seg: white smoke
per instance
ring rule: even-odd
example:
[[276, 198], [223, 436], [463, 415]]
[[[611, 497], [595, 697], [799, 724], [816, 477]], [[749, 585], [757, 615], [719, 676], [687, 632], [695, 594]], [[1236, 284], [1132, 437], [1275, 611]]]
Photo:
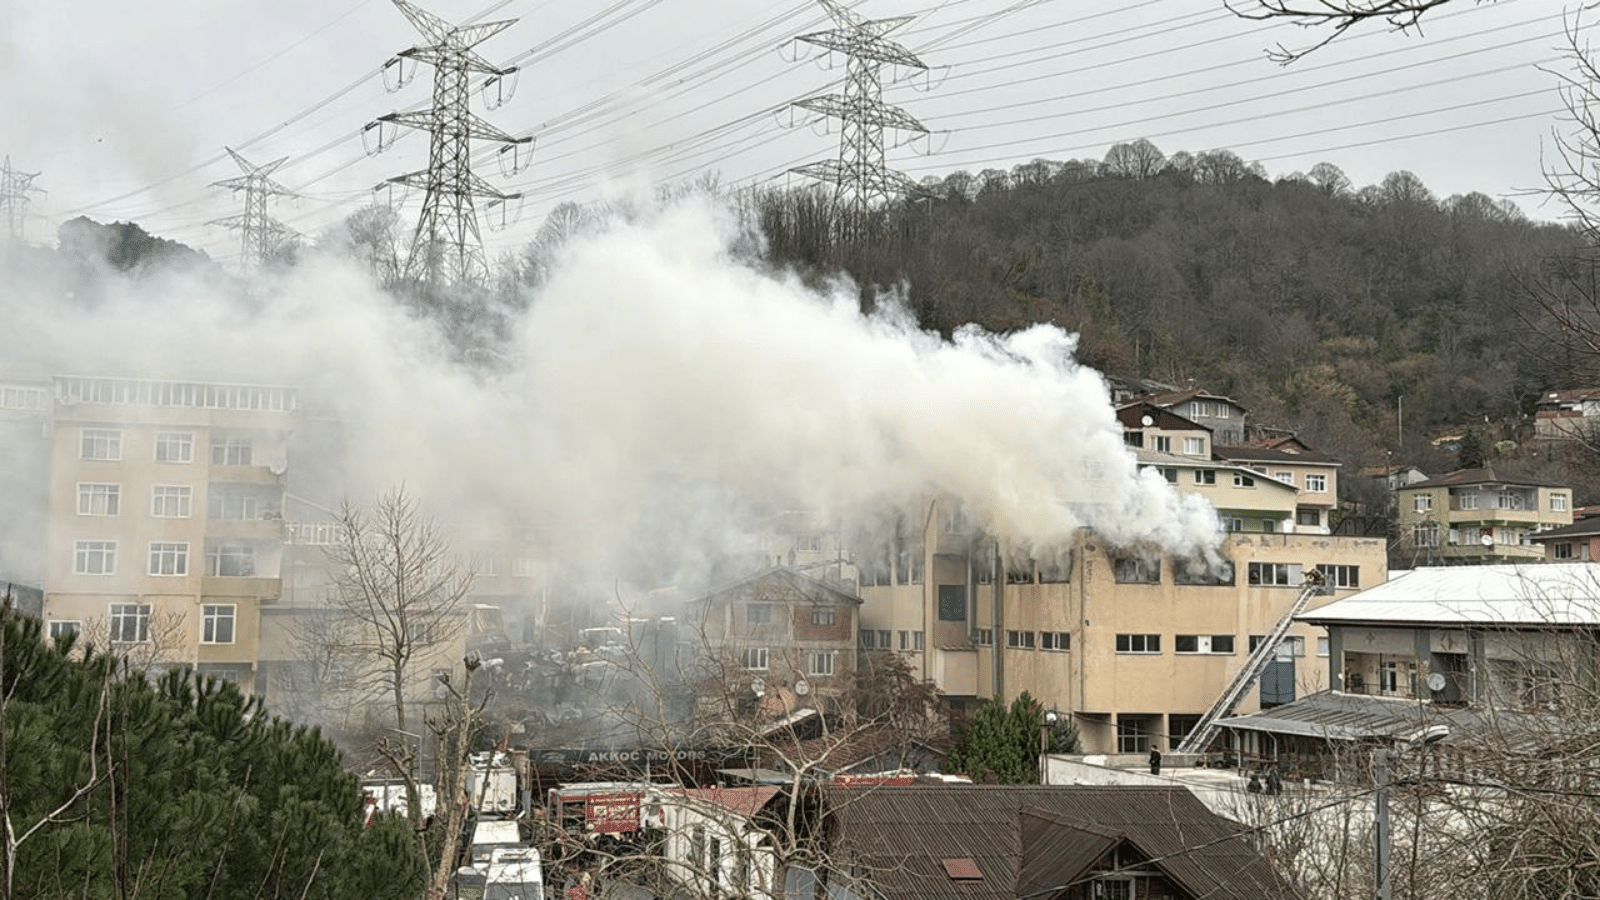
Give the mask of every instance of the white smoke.
[[405, 314], [357, 268], [325, 257], [304, 263], [262, 295], [253, 312], [182, 282], [122, 287], [91, 310], [23, 290], [0, 297], [0, 310], [23, 338], [4, 352], [43, 372], [267, 382], [299, 385], [307, 415], [335, 419], [345, 440], [338, 458], [320, 468], [340, 474], [318, 489], [362, 499], [401, 481], [443, 520], [538, 530], [550, 555], [592, 573], [678, 572], [747, 541], [755, 519], [783, 510], [811, 509], [830, 519], [865, 521], [888, 510], [922, 510], [935, 494], [959, 498], [969, 519], [1012, 546], [1046, 548], [1067, 542], [1080, 526], [1091, 526], [1116, 545], [1154, 544], [1173, 554], [1206, 555], [1217, 545], [1217, 516], [1201, 499], [1180, 497], [1163, 479], [1140, 471], [1127, 451], [1102, 377], [1074, 362], [1075, 336], [1044, 324], [1007, 336], [967, 327], [949, 341], [917, 329], [887, 296], [873, 315], [860, 313], [856, 287], [841, 281], [820, 292], [735, 250], [751, 244], [728, 211], [696, 198], [573, 239], [518, 324], [503, 366], [491, 377], [452, 361], [429, 325]]

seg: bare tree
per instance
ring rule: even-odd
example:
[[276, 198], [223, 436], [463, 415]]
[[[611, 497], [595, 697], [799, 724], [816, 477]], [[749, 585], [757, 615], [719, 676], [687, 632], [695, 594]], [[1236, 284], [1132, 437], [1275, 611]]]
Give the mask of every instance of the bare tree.
[[1281, 44], [1269, 52], [1270, 58], [1283, 63], [1292, 62], [1328, 44], [1356, 25], [1371, 21], [1380, 21], [1393, 30], [1405, 31], [1417, 28], [1426, 14], [1452, 0], [1294, 0], [1293, 0], [1224, 0], [1229, 11], [1243, 18], [1255, 20], [1284, 19], [1306, 28], [1326, 28], [1327, 32], [1316, 42], [1306, 47], [1291, 49]]
[[[463, 655], [466, 615], [462, 600], [473, 584], [474, 572], [454, 554], [438, 524], [420, 511], [415, 500], [401, 487], [382, 493], [369, 513], [348, 501], [342, 505], [336, 523], [339, 538], [326, 550], [332, 588], [326, 600], [331, 613], [319, 635], [309, 635], [308, 654], [343, 682], [342, 688], [387, 705], [389, 714], [382, 725], [392, 733], [379, 739], [378, 752], [406, 787], [408, 814], [419, 831], [423, 824], [419, 789], [421, 741], [411, 732], [418, 722], [417, 703], [432, 699], [431, 685]], [[416, 696], [426, 686], [431, 692]]]

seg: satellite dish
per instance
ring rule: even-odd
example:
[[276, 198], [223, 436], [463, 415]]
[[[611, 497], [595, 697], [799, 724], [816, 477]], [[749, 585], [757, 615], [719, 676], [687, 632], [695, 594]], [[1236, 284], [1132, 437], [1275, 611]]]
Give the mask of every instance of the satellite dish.
[[1447, 682], [1443, 673], [1437, 672], [1433, 672], [1428, 675], [1427, 680], [1427, 685], [1430, 690], [1437, 692], [1445, 689]]
[[752, 693], [758, 698], [763, 696], [766, 692], [766, 685], [762, 679], [758, 678], [753, 680], [750, 686]]
[[1154, 422], [1153, 417], [1147, 414], [1142, 417], [1141, 422], [1143, 426], [1148, 427], [1153, 426]]
[[1480, 544], [1486, 547], [1492, 547], [1494, 543], [1494, 536], [1490, 533], [1484, 533], [1480, 535], [1479, 540]]
[[281, 476], [287, 471], [287, 460], [281, 457], [272, 460], [268, 466], [269, 472], [276, 476]]
[[796, 681], [793, 689], [795, 694], [799, 696], [806, 696], [810, 691], [810, 686], [808, 682], [803, 679]]

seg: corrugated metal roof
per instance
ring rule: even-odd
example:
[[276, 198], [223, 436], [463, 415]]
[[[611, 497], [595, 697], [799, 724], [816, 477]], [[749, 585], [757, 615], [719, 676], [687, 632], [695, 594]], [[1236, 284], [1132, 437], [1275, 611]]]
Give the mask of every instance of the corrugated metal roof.
[[[1157, 787], [1011, 786], [991, 785], [916, 785], [828, 790], [830, 811], [837, 827], [837, 851], [862, 868], [887, 900], [1004, 900], [1081, 881], [1113, 846], [1128, 844], [1192, 897], [1275, 898], [1280, 895], [1271, 867], [1239, 834], [1239, 826], [1213, 814], [1185, 788]], [[941, 860], [967, 858], [985, 875], [981, 880], [952, 880]]]
[[1534, 563], [1519, 565], [1424, 567], [1411, 570], [1375, 587], [1320, 607], [1297, 617], [1302, 621], [1326, 625], [1349, 624], [1475, 626], [1496, 627], [1600, 626], [1600, 566], [1588, 563]]
[[1456, 735], [1472, 733], [1486, 726], [1483, 717], [1468, 708], [1448, 707], [1406, 699], [1379, 697], [1325, 691], [1303, 697], [1290, 703], [1256, 713], [1219, 720], [1220, 727], [1331, 740], [1356, 741], [1372, 739], [1409, 740], [1430, 725], [1447, 724]]

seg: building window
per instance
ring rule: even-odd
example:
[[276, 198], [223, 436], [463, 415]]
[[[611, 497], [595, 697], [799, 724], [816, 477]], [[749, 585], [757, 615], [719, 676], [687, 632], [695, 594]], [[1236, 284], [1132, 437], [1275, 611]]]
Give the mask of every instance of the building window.
[[208, 489], [208, 516], [213, 519], [222, 520], [252, 520], [258, 518], [257, 498], [250, 490], [241, 486], [218, 484], [212, 483]]
[[[1135, 896], [1133, 879], [1125, 877], [1103, 877], [1094, 879], [1092, 883], [1092, 900], [1134, 900]], [[1125, 752], [1143, 752], [1142, 750], [1122, 751]]]
[[923, 651], [925, 648], [925, 633], [919, 629], [912, 632], [913, 646], [913, 651]]
[[1325, 658], [1330, 655], [1330, 640], [1327, 636], [1316, 637], [1316, 656]]
[[1248, 583], [1253, 586], [1298, 586], [1301, 574], [1301, 568], [1299, 564], [1251, 562], [1248, 567]]
[[1301, 526], [1312, 527], [1317, 527], [1321, 525], [1321, 511], [1313, 507], [1298, 507], [1296, 513], [1296, 524]]
[[977, 628], [975, 632], [974, 640], [977, 645], [982, 646], [993, 646], [993, 630], [989, 628]]
[[1560, 512], [1568, 511], [1567, 495], [1561, 494], [1552, 494], [1550, 497], [1550, 507], [1551, 511]]
[[206, 571], [207, 576], [234, 577], [250, 577], [255, 575], [255, 552], [252, 546], [239, 544], [216, 544], [207, 548]]
[[106, 429], [86, 428], [81, 431], [80, 458], [86, 460], [98, 460], [115, 461], [121, 459], [121, 431], [116, 429]]
[[207, 644], [234, 644], [235, 606], [231, 604], [203, 604], [202, 609], [202, 627], [201, 642]]
[[808, 654], [808, 662], [807, 673], [812, 676], [832, 676], [834, 672], [834, 651], [816, 651]]
[[1155, 558], [1125, 557], [1113, 560], [1114, 578], [1117, 583], [1156, 584], [1160, 582], [1160, 560]]
[[109, 640], [115, 643], [143, 643], [149, 641], [151, 608], [150, 604], [112, 604], [110, 608], [109, 625]]
[[1556, 542], [1553, 546], [1553, 555], [1555, 559], [1566, 560], [1574, 559], [1574, 550], [1572, 542]]
[[1186, 585], [1232, 586], [1235, 582], [1235, 564], [1230, 560], [1222, 560], [1215, 566], [1211, 566], [1202, 560], [1194, 560], [1180, 557], [1173, 560], [1173, 575], [1175, 584]]
[[795, 553], [808, 553], [813, 554], [821, 552], [821, 536], [817, 534], [797, 535], [795, 542]]
[[886, 629], [881, 629], [876, 631], [877, 637], [877, 646], [882, 649], [891, 649], [891, 631]]
[[1430, 522], [1413, 526], [1412, 533], [1412, 540], [1415, 547], [1437, 547], [1439, 543], [1439, 527], [1437, 523]]
[[748, 603], [745, 610], [747, 623], [751, 625], [768, 624], [771, 620], [771, 605], [763, 603]]
[[252, 443], [250, 438], [242, 436], [229, 436], [219, 435], [213, 437], [211, 443], [211, 461], [212, 465], [235, 466], [245, 466], [252, 465]]
[[1143, 719], [1135, 718], [1124, 718], [1119, 715], [1117, 723], [1118, 753], [1143, 753], [1149, 750], [1149, 736], [1147, 723]]
[[1039, 632], [1041, 649], [1052, 651], [1065, 651], [1070, 650], [1070, 632]]
[[1035, 635], [1034, 631], [1006, 630], [1006, 646], [1011, 649], [1035, 649]]
[[1184, 455], [1193, 456], [1201, 456], [1205, 455], [1205, 443], [1203, 438], [1197, 437], [1185, 437], [1183, 440], [1183, 449]]
[[1174, 653], [1209, 654], [1232, 654], [1234, 650], [1234, 635], [1174, 635]]
[[[1280, 660], [1304, 656], [1305, 649], [1304, 636], [1285, 636], [1279, 643], [1275, 651], [1275, 657]], [[1248, 644], [1250, 652], [1254, 652], [1266, 639], [1266, 635], [1250, 635]]]
[[966, 586], [942, 584], [938, 586], [937, 605], [938, 621], [947, 621], [962, 622], [966, 621], [967, 615]]
[[76, 541], [75, 545], [74, 562], [74, 573], [79, 574], [89, 574], [104, 575], [113, 574], [115, 570], [117, 543], [113, 541]]
[[1245, 531], [1245, 520], [1240, 517], [1223, 517], [1221, 520], [1224, 531], [1234, 533]]
[[1160, 654], [1160, 634], [1117, 634], [1116, 639], [1116, 653], [1144, 654]]
[[1432, 498], [1431, 494], [1418, 494], [1413, 497], [1413, 511], [1417, 513], [1424, 513], [1432, 511]]
[[1318, 567], [1323, 576], [1324, 584], [1336, 588], [1360, 588], [1359, 566], [1342, 564], [1325, 564]]
[[157, 432], [155, 436], [155, 461], [167, 463], [189, 463], [193, 461], [193, 453], [194, 435], [189, 432]]
[[149, 546], [149, 574], [163, 576], [186, 576], [189, 544], [180, 542], [152, 542]]
[[768, 669], [769, 663], [768, 647], [754, 647], [742, 650], [742, 664], [745, 669], [755, 671], [764, 671]]
[[859, 633], [860, 646], [864, 649], [875, 649], [875, 639], [876, 631], [869, 629], [861, 629]]
[[1326, 492], [1327, 488], [1327, 476], [1323, 474], [1305, 474], [1305, 489], [1309, 492]]
[[1196, 485], [1216, 485], [1216, 474], [1215, 470], [1207, 469], [1196, 469], [1193, 473], [1193, 480]]
[[900, 630], [898, 633], [898, 640], [899, 650], [908, 652], [911, 648], [910, 641], [910, 636], [911, 632], [907, 630]]
[[1168, 483], [1175, 484], [1178, 482], [1179, 472], [1178, 468], [1168, 467], [1158, 467], [1157, 470]]
[[814, 625], [831, 625], [835, 624], [835, 608], [832, 606], [813, 606], [810, 611], [810, 622]]
[[120, 485], [113, 483], [77, 483], [78, 514], [88, 516], [118, 516], [120, 506]]
[[1467, 510], [1475, 509], [1479, 508], [1479, 495], [1475, 492], [1460, 494], [1458, 500], [1460, 509]]
[[152, 496], [151, 514], [155, 517], [187, 518], [191, 515], [192, 491], [189, 486], [167, 485], [153, 485]]
[[53, 640], [78, 635], [81, 631], [81, 622], [76, 620], [51, 620], [48, 624], [48, 635]]
[[1296, 485], [1293, 471], [1279, 471], [1274, 473], [1273, 477], [1279, 481], [1289, 485]]
[[1172, 448], [1171, 443], [1171, 437], [1163, 435], [1152, 436], [1152, 449], [1159, 452], [1166, 453], [1171, 453]]
[[1255, 483], [1253, 478], [1241, 472], [1235, 471], [1232, 476], [1233, 478], [1233, 483], [1235, 487], [1254, 487]]

